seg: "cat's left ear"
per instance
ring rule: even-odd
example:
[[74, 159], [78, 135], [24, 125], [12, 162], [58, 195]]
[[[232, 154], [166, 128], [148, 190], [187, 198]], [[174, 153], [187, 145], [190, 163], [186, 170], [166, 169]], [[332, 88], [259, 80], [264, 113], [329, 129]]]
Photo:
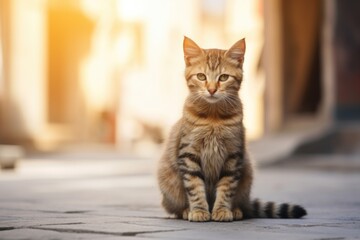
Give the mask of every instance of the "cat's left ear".
[[246, 48], [245, 38], [243, 38], [235, 43], [225, 54], [225, 56], [231, 59], [235, 60], [241, 65], [243, 64], [244, 60], [244, 56]]
[[187, 66], [191, 65], [191, 59], [195, 58], [199, 56], [203, 53], [203, 51], [194, 41], [189, 38], [185, 36], [184, 37], [183, 46], [184, 56], [185, 62]]

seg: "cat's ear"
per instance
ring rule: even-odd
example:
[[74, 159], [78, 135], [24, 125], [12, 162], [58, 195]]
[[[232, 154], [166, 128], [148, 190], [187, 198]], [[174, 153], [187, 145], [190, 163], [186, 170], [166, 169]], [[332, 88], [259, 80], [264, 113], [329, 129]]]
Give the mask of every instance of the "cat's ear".
[[246, 48], [245, 38], [243, 38], [235, 43], [225, 54], [225, 56], [231, 59], [235, 60], [241, 65], [243, 64], [244, 60], [244, 56]]
[[184, 37], [183, 46], [184, 56], [185, 62], [187, 66], [191, 65], [191, 59], [200, 56], [203, 52], [203, 51], [194, 41], [189, 38], [185, 36]]

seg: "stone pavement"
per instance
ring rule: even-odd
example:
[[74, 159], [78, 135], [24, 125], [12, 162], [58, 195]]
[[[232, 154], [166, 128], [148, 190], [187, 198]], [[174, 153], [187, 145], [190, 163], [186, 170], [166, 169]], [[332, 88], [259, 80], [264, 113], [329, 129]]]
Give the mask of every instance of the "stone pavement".
[[284, 165], [262, 168], [257, 171], [252, 195], [265, 200], [273, 200], [279, 202], [291, 202], [300, 204], [307, 208], [308, 214], [304, 219], [256, 219], [227, 223], [208, 222], [204, 223], [193, 223], [181, 220], [169, 219], [160, 206], [160, 199], [155, 177], [156, 161], [148, 159], [105, 159], [101, 160], [71, 159], [44, 160], [28, 159], [21, 162], [15, 172], [0, 172], [0, 239], [168, 239], [326, 239], [332, 240], [343, 239], [360, 239], [360, 174], [356, 171], [341, 171], [303, 168], [299, 165], [293, 166]]

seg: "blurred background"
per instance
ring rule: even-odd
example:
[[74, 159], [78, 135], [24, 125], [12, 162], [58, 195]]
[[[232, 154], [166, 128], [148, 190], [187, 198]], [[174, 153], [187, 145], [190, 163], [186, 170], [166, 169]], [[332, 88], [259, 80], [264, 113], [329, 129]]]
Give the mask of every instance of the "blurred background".
[[[20, 152], [30, 157], [53, 152], [83, 152], [112, 151], [121, 154], [156, 158], [172, 124], [181, 116], [183, 102], [187, 95], [187, 91], [183, 75], [185, 65], [183, 61], [182, 44], [184, 34], [193, 39], [203, 48], [227, 48], [245, 36], [247, 44], [244, 80], [240, 94], [245, 106], [245, 122], [248, 140], [261, 148], [264, 155], [268, 155], [265, 149], [278, 149], [290, 143], [289, 138], [280, 140], [275, 136], [303, 136], [297, 142], [304, 142], [304, 136], [322, 136], [323, 132], [338, 126], [357, 125], [360, 118], [360, 34], [359, 1], [349, 0], [149, 0], [0, 0], [0, 142], [3, 154], [7, 145], [20, 146]], [[354, 149], [360, 146], [358, 137]]]

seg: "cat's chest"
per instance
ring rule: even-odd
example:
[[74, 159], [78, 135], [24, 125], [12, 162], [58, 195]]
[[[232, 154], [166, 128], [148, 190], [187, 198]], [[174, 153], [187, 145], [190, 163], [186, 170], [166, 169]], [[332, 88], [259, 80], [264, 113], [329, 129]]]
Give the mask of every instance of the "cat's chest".
[[204, 133], [203, 136], [196, 140], [200, 143], [199, 146], [200, 153], [203, 159], [213, 159], [220, 160], [224, 158], [226, 154], [227, 150], [226, 149], [226, 144], [227, 140], [225, 136], [224, 137], [221, 133], [215, 132], [211, 132], [207, 133]]
[[227, 129], [219, 127], [205, 127], [194, 130], [192, 139], [193, 143], [196, 147], [201, 160], [202, 169], [206, 178], [211, 181], [218, 179], [225, 161], [228, 154], [229, 148], [232, 138], [234, 138], [233, 134]]

